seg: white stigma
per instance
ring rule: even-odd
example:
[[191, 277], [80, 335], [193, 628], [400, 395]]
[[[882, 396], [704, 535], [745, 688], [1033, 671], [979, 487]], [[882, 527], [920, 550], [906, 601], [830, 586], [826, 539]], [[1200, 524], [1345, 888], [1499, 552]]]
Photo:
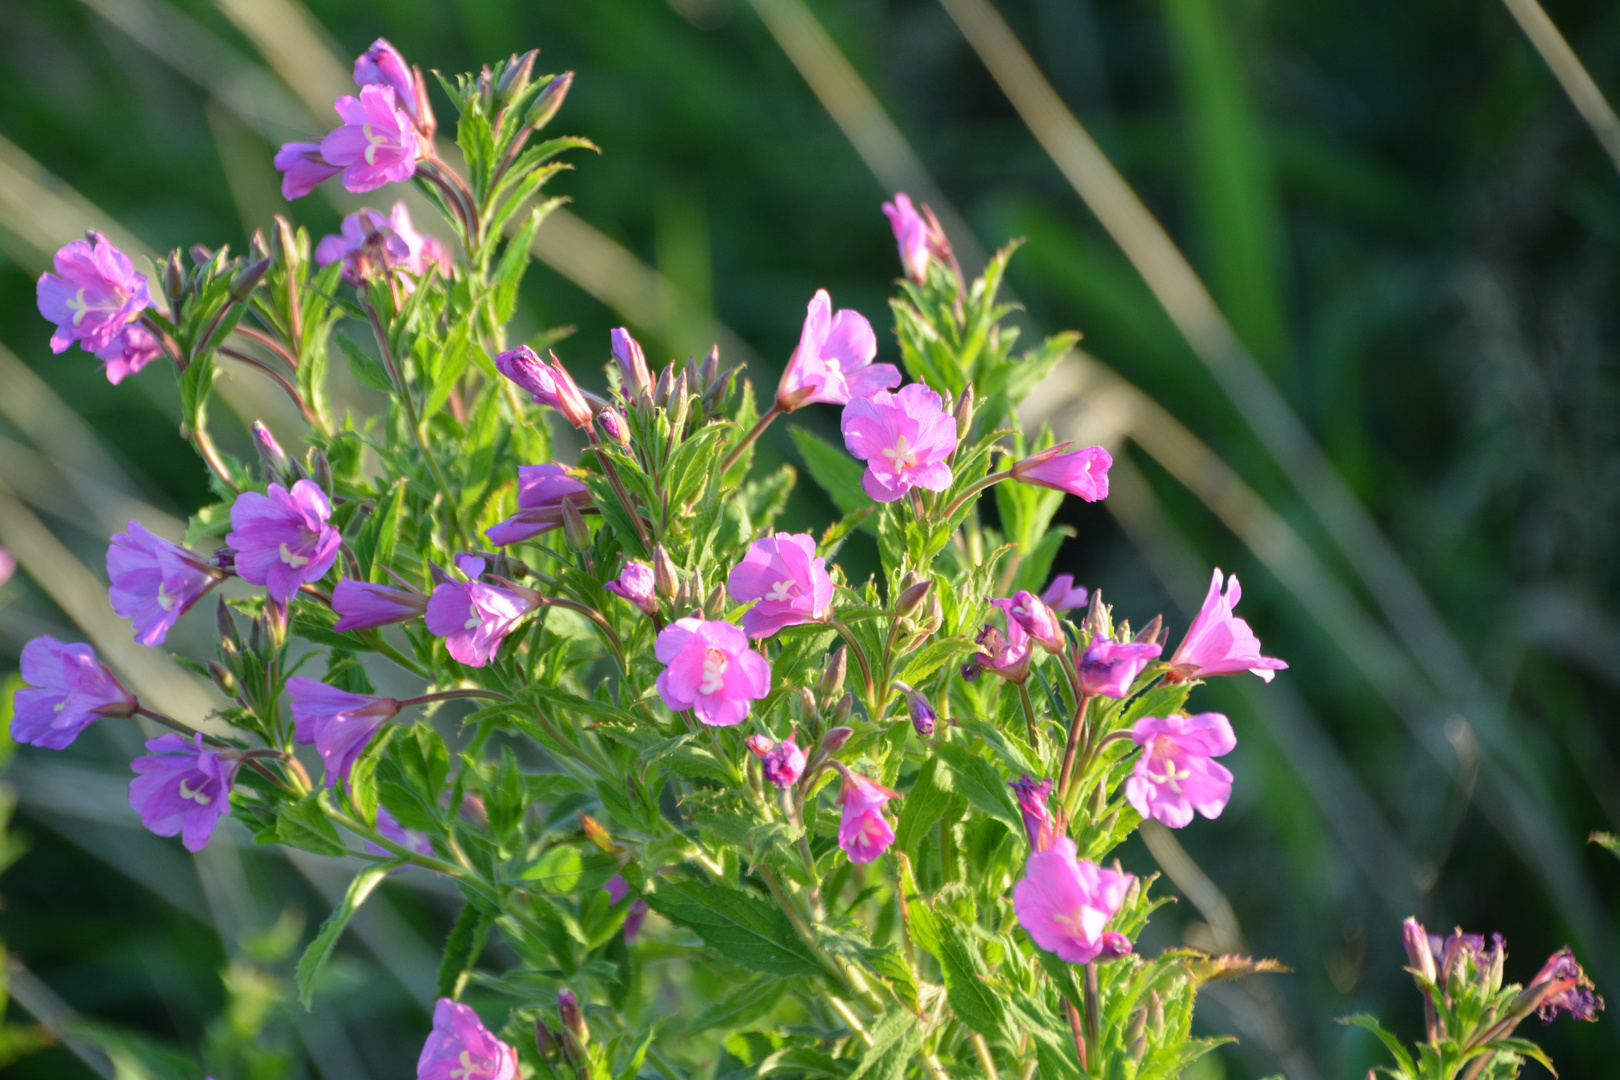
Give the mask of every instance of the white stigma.
[[764, 599], [770, 601], [783, 601], [791, 599], [797, 592], [797, 582], [793, 580], [776, 581], [772, 589], [766, 593]]
[[886, 448], [882, 450], [882, 455], [892, 461], [896, 472], [917, 467], [919, 463], [914, 449], [908, 448], [906, 438], [902, 433], [893, 448]]
[[699, 686], [699, 693], [706, 695], [716, 694], [724, 688], [724, 675], [730, 663], [730, 658], [718, 649], [711, 647], [705, 649], [701, 680]]
[[376, 152], [382, 140], [374, 134], [372, 124], [367, 123], [362, 126], [364, 135], [367, 140], [367, 144], [363, 156], [367, 165], [374, 165]]
[[284, 541], [279, 548], [279, 559], [290, 567], [296, 569], [307, 565], [311, 560], [307, 557], [294, 554]]
[[179, 793], [183, 800], [195, 801], [199, 806], [209, 805], [214, 800], [202, 792], [201, 787], [207, 783], [206, 778], [195, 788], [191, 787], [192, 779], [188, 777], [180, 779], [179, 788]]

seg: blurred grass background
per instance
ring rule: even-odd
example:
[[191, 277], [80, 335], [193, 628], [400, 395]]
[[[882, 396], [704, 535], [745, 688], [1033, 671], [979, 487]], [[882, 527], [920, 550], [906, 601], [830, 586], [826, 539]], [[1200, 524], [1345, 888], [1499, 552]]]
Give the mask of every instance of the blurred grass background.
[[[1207, 1030], [1240, 1035], [1204, 1076], [1360, 1077], [1376, 1059], [1372, 1040], [1333, 1018], [1372, 1011], [1411, 1038], [1422, 1024], [1397, 937], [1401, 916], [1507, 935], [1515, 980], [1568, 940], [1612, 999], [1620, 990], [1615, 922], [1620, 866], [1582, 841], [1592, 828], [1620, 829], [1616, 532], [1620, 482], [1615, 360], [1620, 175], [1507, 11], [1493, 2], [997, 0], [1052, 95], [1002, 46], [980, 0], [391, 0], [0, 0], [0, 536], [25, 567], [0, 593], [0, 671], [36, 633], [90, 641], [152, 693], [201, 704], [211, 692], [159, 655], [144, 656], [97, 592], [106, 537], [132, 515], [166, 535], [205, 497], [204, 472], [176, 433], [172, 375], [157, 365], [115, 389], [80, 351], [53, 357], [32, 289], [53, 248], [93, 225], [133, 249], [244, 242], [277, 211], [323, 233], [358, 199], [282, 201], [270, 160], [275, 144], [324, 132], [353, 55], [384, 34], [414, 62], [452, 72], [538, 45], [541, 69], [579, 72], [557, 126], [601, 145], [556, 186], [573, 204], [543, 228], [518, 330], [575, 327], [557, 350], [588, 381], [606, 358], [607, 329], [627, 322], [659, 359], [721, 344], [769, 390], [817, 286], [884, 327], [897, 258], [878, 204], [897, 185], [935, 204], [967, 262], [1016, 235], [1028, 239], [1009, 276], [1031, 334], [1077, 327], [1086, 339], [1029, 416], [1117, 451], [1113, 497], [1064, 509], [1075, 534], [1058, 561], [1139, 624], [1161, 610], [1179, 636], [1217, 564], [1244, 580], [1243, 613], [1290, 669], [1272, 685], [1225, 679], [1205, 692], [1239, 730], [1234, 801], [1224, 817], [1125, 850], [1129, 870], [1164, 869], [1182, 902], [1163, 912], [1144, 947], [1238, 948], [1282, 959], [1295, 973], [1214, 989], [1200, 1015]], [[30, 851], [4, 876], [0, 935], [15, 958], [10, 1020], [78, 1013], [195, 1049], [230, 1036], [219, 1010], [272, 1000], [273, 987], [250, 982], [323, 917], [346, 879], [342, 867], [217, 843], [197, 858], [143, 833], [122, 798], [134, 731], [103, 723], [65, 755], [23, 750], [8, 769]], [[331, 1080], [410, 1076], [450, 907], [425, 881], [390, 883], [355, 923], [330, 1009], [284, 1016], [266, 1050]], [[1620, 91], [1620, 8], [1562, 1], [1547, 9], [1602, 88]], [[1613, 1018], [1544, 1035], [1566, 1076], [1608, 1075], [1620, 1046]], [[1202, 278], [1234, 336], [1066, 118], [1077, 117]], [[18, 1078], [91, 1076], [99, 1058], [59, 1046], [9, 1067]], [[226, 389], [231, 406], [294, 431], [282, 405], [239, 370]], [[200, 655], [207, 612], [169, 639], [178, 654]], [[239, 418], [216, 408], [221, 440], [248, 454]], [[828, 508], [806, 490], [792, 523], [810, 527]], [[765, 456], [795, 454], [780, 425]]]

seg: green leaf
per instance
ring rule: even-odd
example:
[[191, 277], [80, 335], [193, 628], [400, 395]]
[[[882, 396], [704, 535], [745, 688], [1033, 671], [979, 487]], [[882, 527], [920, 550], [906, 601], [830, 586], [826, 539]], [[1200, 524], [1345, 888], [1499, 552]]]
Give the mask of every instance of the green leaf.
[[388, 374], [379, 361], [363, 351], [342, 333], [337, 333], [333, 338], [345, 356], [351, 373], [364, 386], [390, 394], [396, 391]]
[[669, 920], [694, 930], [709, 947], [726, 959], [761, 973], [780, 975], [810, 976], [822, 973], [816, 958], [798, 935], [785, 914], [774, 905], [729, 888], [713, 885], [700, 886], [689, 882], [667, 882], [645, 897], [652, 909]]
[[362, 579], [375, 583], [383, 583], [389, 580], [380, 569], [392, 561], [407, 481], [402, 478], [394, 484], [362, 526], [354, 546], [355, 555], [359, 565]]
[[861, 487], [862, 464], [845, 451], [807, 430], [796, 426], [788, 431], [798, 449], [812, 478], [827, 492], [841, 513], [848, 515], [872, 507], [873, 501]]
[[974, 940], [965, 929], [949, 918], [939, 918], [938, 923], [938, 955], [950, 1005], [962, 1022], [976, 1032], [988, 1038], [1003, 1035], [1006, 1019], [1005, 1008], [996, 993], [985, 981], [989, 972]]
[[726, 1000], [710, 1006], [691, 1021], [683, 1030], [687, 1036], [718, 1028], [727, 1031], [733, 1031], [751, 1024], [771, 1011], [787, 989], [787, 984], [779, 979], [760, 977], [745, 984]]
[[870, 1030], [872, 1045], [868, 1048], [855, 1072], [851, 1074], [849, 1080], [904, 1080], [912, 1056], [921, 1049], [924, 1035], [923, 1027], [917, 1017], [903, 1010], [890, 1010]]
[[216, 373], [215, 354], [211, 351], [191, 362], [180, 378], [180, 387], [183, 421], [194, 429], [200, 426], [205, 404]]
[[449, 933], [438, 974], [437, 998], [454, 997], [463, 972], [475, 963], [486, 939], [492, 920], [490, 915], [473, 904], [465, 904], [459, 913]]
[[321, 792], [314, 792], [296, 801], [283, 805], [278, 812], [276, 823], [276, 836], [281, 842], [296, 848], [331, 857], [340, 857], [349, 854], [334, 825], [327, 816], [319, 801]]
[[299, 1001], [308, 1010], [311, 1006], [317, 977], [330, 955], [337, 941], [353, 915], [390, 871], [403, 865], [408, 861], [402, 857], [366, 868], [353, 879], [340, 905], [328, 916], [298, 962], [295, 977]]
[[895, 829], [895, 846], [915, 859], [917, 846], [933, 826], [946, 812], [956, 794], [953, 773], [942, 764], [942, 759], [936, 756], [926, 760], [902, 803]]
[[947, 744], [938, 747], [936, 751], [950, 766], [956, 778], [955, 788], [976, 808], [1009, 826], [1015, 834], [1022, 831], [1022, 819], [1006, 782], [990, 763], [960, 747]]
[[861, 948], [857, 954], [865, 967], [882, 980], [900, 1002], [914, 1014], [919, 1013], [919, 989], [916, 975], [900, 950], [891, 944], [880, 947]]
[[1368, 1014], [1357, 1014], [1352, 1016], [1339, 1019], [1338, 1023], [1359, 1027], [1372, 1033], [1380, 1039], [1390, 1051], [1405, 1074], [1414, 1078], [1418, 1073], [1412, 1058], [1396, 1037], [1384, 1029], [1376, 1018]]

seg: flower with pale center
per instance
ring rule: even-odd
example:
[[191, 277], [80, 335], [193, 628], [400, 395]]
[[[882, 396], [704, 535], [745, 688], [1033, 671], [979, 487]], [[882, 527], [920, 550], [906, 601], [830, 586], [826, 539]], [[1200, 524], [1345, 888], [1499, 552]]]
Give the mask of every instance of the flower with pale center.
[[673, 711], [691, 709], [702, 723], [713, 726], [731, 726], [739, 723], [749, 714], [751, 700], [763, 698], [770, 690], [770, 668], [766, 659], [749, 648], [745, 632], [728, 622], [688, 617], [677, 620], [660, 632], [655, 642], [655, 656], [666, 668], [657, 676], [656, 687], [665, 705]]
[[1133, 876], [1077, 858], [1077, 847], [1070, 837], [1061, 836], [1052, 841], [1051, 846], [1030, 856], [1024, 877], [1014, 888], [1014, 909], [1020, 923], [1039, 947], [1067, 962], [1079, 964], [1129, 951], [1129, 943], [1121, 935], [1106, 933], [1106, 926], [1118, 911], [1134, 880]]
[[895, 839], [895, 831], [883, 815], [883, 807], [889, 800], [899, 797], [897, 792], [846, 769], [842, 769], [843, 783], [840, 802], [842, 810], [838, 836], [838, 843], [854, 864], [866, 864], [876, 859], [886, 851]]
[[177, 733], [167, 733], [145, 743], [149, 755], [134, 759], [131, 766], [136, 774], [129, 787], [130, 804], [150, 831], [159, 836], [181, 835], [185, 849], [199, 852], [207, 843], [222, 816], [229, 812], [231, 788], [242, 759], [242, 751], [205, 746], [200, 732], [190, 740]]
[[346, 784], [353, 765], [377, 732], [401, 710], [397, 699], [348, 692], [311, 678], [294, 677], [287, 680], [286, 689], [292, 703], [291, 712], [297, 741], [315, 745], [325, 767], [327, 787], [336, 786], [340, 780]]
[[1241, 597], [1241, 589], [1235, 574], [1227, 579], [1224, 595], [1222, 591], [1223, 573], [1216, 567], [1202, 608], [1170, 661], [1172, 672], [1177, 678], [1197, 678], [1212, 675], [1234, 674], [1248, 671], [1269, 682], [1275, 671], [1289, 666], [1281, 660], [1262, 656], [1260, 643], [1244, 619], [1235, 616], [1235, 608]]
[[370, 191], [389, 183], [399, 183], [409, 180], [415, 173], [422, 144], [411, 118], [400, 106], [393, 87], [371, 84], [362, 87], [359, 97], [345, 96], [337, 99], [334, 108], [344, 125], [330, 133], [320, 142], [319, 153], [325, 162], [342, 170], [345, 189], [357, 194]]
[[894, 365], [872, 363], [877, 351], [876, 337], [868, 320], [850, 308], [834, 312], [828, 291], [819, 289], [809, 303], [799, 343], [782, 376], [777, 393], [777, 407], [788, 412], [805, 405], [818, 402], [842, 405], [898, 385], [902, 376]]
[[453, 658], [467, 666], [482, 667], [494, 657], [504, 639], [537, 606], [530, 599], [509, 589], [476, 580], [485, 572], [485, 559], [463, 555], [457, 559], [458, 567], [472, 580], [443, 582], [436, 587], [426, 607], [426, 626], [432, 634], [446, 639], [446, 647]]
[[235, 568], [239, 576], [251, 583], [265, 586], [271, 597], [284, 606], [302, 585], [320, 580], [332, 566], [341, 544], [341, 534], [328, 523], [332, 508], [324, 492], [311, 480], [298, 480], [290, 490], [272, 482], [264, 495], [250, 490], [238, 495], [230, 510], [232, 529], [225, 542], [235, 550]]
[[435, 1005], [432, 1030], [423, 1047], [417, 1065], [417, 1080], [519, 1080], [520, 1074], [516, 1050], [492, 1034], [471, 1008], [447, 998], [440, 998]]
[[179, 618], [226, 575], [193, 552], [155, 536], [136, 521], [128, 521], [127, 531], [113, 536], [106, 554], [106, 569], [110, 581], [109, 600], [114, 613], [132, 620], [136, 640], [146, 646], [160, 645]]
[[53, 749], [66, 749], [87, 726], [104, 716], [128, 717], [135, 714], [138, 701], [97, 657], [91, 645], [80, 643], [63, 643], [47, 634], [27, 642], [20, 656], [20, 672], [25, 685], [15, 692], [10, 733], [15, 742]]
[[739, 603], [755, 602], [742, 617], [742, 629], [751, 638], [769, 638], [784, 627], [824, 620], [830, 615], [834, 588], [825, 566], [825, 558], [818, 556], [815, 540], [808, 534], [778, 533], [755, 541], [728, 576], [727, 589], [731, 599]]
[[958, 443], [956, 421], [943, 411], [939, 395], [921, 383], [912, 383], [893, 394], [881, 389], [869, 397], [851, 400], [843, 412], [841, 427], [849, 453], [869, 466], [861, 479], [864, 491], [877, 502], [893, 502], [915, 487], [943, 492], [952, 483], [952, 471], [946, 460], [953, 454]]
[[1189, 715], [1178, 714], [1165, 718], [1144, 717], [1131, 728], [1130, 736], [1143, 751], [1126, 782], [1126, 799], [1144, 817], [1151, 817], [1172, 828], [1182, 828], [1190, 822], [1195, 810], [1210, 819], [1220, 816], [1230, 797], [1233, 777], [1229, 770], [1212, 760], [1235, 749], [1235, 735], [1226, 716], [1216, 713]]
[[[55, 253], [52, 272], [46, 272], [37, 280], [36, 295], [39, 312], [58, 327], [49, 342], [54, 353], [65, 352], [75, 341], [88, 352], [110, 351], [104, 359], [111, 365], [115, 339], [151, 305], [147, 279], [136, 271], [128, 255], [113, 246], [101, 232], [91, 231], [87, 239], [70, 241]], [[109, 376], [115, 384], [124, 374], [114, 377], [109, 365]]]

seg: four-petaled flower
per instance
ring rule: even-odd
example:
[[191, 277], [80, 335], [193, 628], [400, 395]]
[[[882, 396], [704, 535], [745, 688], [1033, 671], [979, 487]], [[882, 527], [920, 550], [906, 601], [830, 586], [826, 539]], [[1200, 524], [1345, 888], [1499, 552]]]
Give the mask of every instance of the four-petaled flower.
[[810, 403], [846, 404], [900, 384], [901, 374], [893, 364], [873, 364], [877, 349], [876, 338], [869, 321], [853, 309], [841, 309], [834, 314], [827, 290], [818, 290], [809, 304], [798, 345], [782, 375], [777, 392], [777, 407], [788, 412]]
[[182, 835], [183, 846], [191, 852], [200, 851], [207, 843], [220, 818], [229, 811], [230, 792], [242, 760], [242, 751], [205, 746], [200, 732], [191, 741], [176, 733], [166, 733], [144, 744], [150, 755], [135, 759], [131, 765], [136, 775], [129, 786], [130, 805], [137, 811], [146, 827], [158, 836]]
[[1010, 468], [1014, 479], [1030, 485], [1063, 491], [1093, 502], [1106, 498], [1108, 494], [1108, 471], [1112, 463], [1111, 455], [1102, 447], [1094, 446], [1075, 451], [1068, 450], [1072, 443], [1063, 443], [1020, 460]]
[[370, 191], [389, 183], [403, 183], [415, 174], [420, 148], [420, 141], [410, 116], [400, 108], [400, 101], [393, 88], [374, 84], [361, 87], [359, 98], [345, 95], [334, 102], [334, 108], [344, 125], [329, 133], [320, 143], [320, 154], [326, 163], [343, 171], [342, 181], [346, 189], [357, 194]]
[[292, 715], [297, 741], [315, 745], [326, 769], [326, 785], [330, 787], [347, 782], [351, 768], [377, 731], [401, 711], [397, 699], [352, 693], [304, 676], [287, 679], [286, 688], [292, 702]]
[[563, 501], [572, 502], [578, 509], [591, 504], [590, 490], [578, 478], [580, 471], [560, 464], [548, 463], [519, 467], [518, 513], [484, 531], [493, 546], [504, 546], [521, 542], [561, 524]]
[[743, 616], [741, 625], [746, 635], [756, 638], [769, 637], [784, 627], [823, 620], [829, 615], [833, 596], [833, 584], [825, 568], [825, 558], [817, 556], [816, 541], [808, 534], [778, 533], [755, 541], [743, 558], [731, 571], [727, 583], [728, 594], [737, 603], [756, 602]]
[[807, 764], [805, 752], [796, 745], [794, 734], [790, 734], [779, 743], [774, 743], [767, 736], [756, 734], [745, 740], [746, 747], [760, 759], [762, 772], [766, 780], [783, 789], [791, 787], [799, 780]]
[[395, 270], [406, 272], [401, 284], [406, 294], [414, 290], [416, 281], [434, 269], [447, 278], [451, 267], [450, 253], [436, 237], [419, 233], [412, 223], [407, 206], [402, 201], [395, 203], [388, 217], [367, 207], [343, 218], [339, 234], [325, 235], [316, 246], [315, 259], [321, 267], [340, 260], [344, 263], [343, 277], [353, 285], [375, 276]]
[[464, 582], [451, 581], [437, 585], [426, 607], [426, 624], [429, 632], [446, 639], [446, 647], [453, 658], [471, 667], [482, 667], [492, 659], [504, 639], [535, 606], [531, 600], [511, 590], [477, 580], [485, 570], [485, 559], [463, 555], [457, 559], [458, 566], [471, 580]]
[[1222, 571], [1216, 567], [1202, 608], [1170, 661], [1173, 676], [1180, 678], [1195, 678], [1213, 675], [1232, 674], [1249, 671], [1269, 683], [1275, 670], [1286, 669], [1288, 665], [1281, 660], [1262, 656], [1260, 643], [1244, 619], [1235, 616], [1234, 611], [1241, 597], [1241, 589], [1235, 574], [1227, 580], [1224, 596], [1222, 592]]
[[1055, 576], [1041, 596], [1042, 600], [1054, 613], [1084, 607], [1088, 603], [1089, 595], [1086, 586], [1075, 586], [1073, 574], [1063, 574]]
[[428, 604], [428, 596], [418, 591], [344, 578], [334, 587], [332, 599], [332, 608], [340, 617], [334, 627], [336, 632], [368, 629], [422, 617]]
[[91, 230], [87, 239], [71, 241], [54, 253], [54, 271], [41, 274], [35, 291], [40, 314], [58, 326], [49, 343], [56, 354], [66, 351], [74, 342], [94, 354], [106, 350], [110, 381], [118, 382], [128, 370], [115, 375], [110, 364], [130, 347], [127, 339], [123, 349], [114, 348], [115, 339], [151, 305], [147, 279], [136, 271], [128, 255], [113, 246], [101, 232]]
[[127, 717], [135, 714], [137, 700], [98, 659], [90, 644], [64, 643], [44, 634], [25, 644], [20, 659], [21, 676], [27, 685], [16, 691], [10, 736], [17, 742], [55, 749], [67, 748], [86, 727], [103, 716]]
[[471, 1008], [447, 998], [440, 998], [435, 1005], [432, 1030], [425, 1043], [417, 1064], [417, 1080], [518, 1080], [519, 1070], [516, 1050], [489, 1031]]
[[1162, 646], [1156, 642], [1135, 643], [1117, 642], [1109, 636], [1098, 636], [1092, 640], [1078, 658], [1077, 669], [1083, 693], [1089, 696], [1125, 697], [1142, 669], [1161, 652]]
[[303, 584], [319, 581], [332, 566], [341, 544], [341, 534], [328, 523], [332, 508], [323, 490], [310, 480], [298, 480], [289, 490], [278, 484], [270, 484], [265, 495], [250, 491], [239, 494], [230, 511], [232, 529], [225, 542], [235, 550], [235, 569], [247, 582], [265, 586], [271, 597], [284, 606]]
[[877, 502], [893, 502], [915, 486], [934, 491], [944, 491], [952, 482], [952, 471], [946, 461], [957, 448], [956, 420], [942, 410], [941, 396], [921, 383], [913, 383], [893, 394], [881, 389], [868, 398], [855, 398], [845, 407], [840, 424], [848, 451], [869, 465], [861, 480], [864, 491]]
[[1019, 922], [1041, 948], [1070, 963], [1084, 964], [1103, 956], [1117, 956], [1130, 951], [1129, 942], [1121, 935], [1105, 932], [1105, 928], [1120, 907], [1134, 880], [1133, 876], [1077, 858], [1077, 847], [1070, 837], [1060, 836], [1046, 849], [1030, 856], [1025, 875], [1014, 888], [1014, 908]]
[[1235, 735], [1227, 718], [1216, 712], [1189, 716], [1179, 714], [1164, 718], [1145, 717], [1133, 725], [1129, 735], [1143, 751], [1126, 783], [1127, 800], [1144, 817], [1151, 817], [1172, 828], [1182, 828], [1191, 821], [1195, 810], [1211, 820], [1221, 814], [1230, 797], [1233, 773], [1211, 759], [1227, 754], [1236, 746]]
[[179, 617], [226, 575], [193, 552], [155, 536], [133, 519], [124, 533], [114, 534], [106, 554], [106, 568], [110, 582], [109, 599], [114, 613], [132, 620], [136, 640], [146, 646], [160, 645]]
[[749, 713], [749, 701], [763, 698], [770, 690], [770, 667], [764, 657], [750, 649], [744, 631], [727, 622], [688, 618], [678, 619], [659, 633], [655, 643], [655, 656], [667, 667], [657, 676], [656, 687], [666, 706], [674, 712], [690, 708], [702, 723], [713, 726], [738, 725]]
[[895, 831], [883, 815], [883, 808], [888, 800], [899, 797], [897, 793], [852, 771], [841, 769], [843, 780], [841, 795], [842, 811], [837, 841], [853, 863], [864, 864], [873, 861], [885, 852], [895, 839]]

